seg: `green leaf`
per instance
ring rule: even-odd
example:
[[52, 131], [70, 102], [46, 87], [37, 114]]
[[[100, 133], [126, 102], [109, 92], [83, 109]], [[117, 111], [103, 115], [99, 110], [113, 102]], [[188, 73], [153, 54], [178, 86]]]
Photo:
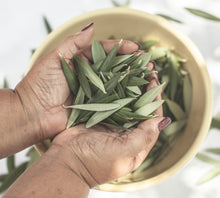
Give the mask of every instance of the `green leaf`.
[[164, 14], [158, 14], [160, 13], [156, 14], [157, 15], [162, 17], [170, 21], [171, 21], [182, 24], [183, 22], [179, 20]]
[[127, 89], [138, 95], [141, 95], [141, 91], [139, 87], [137, 86], [127, 86]]
[[44, 25], [45, 25], [48, 35], [51, 31], [52, 33], [52, 28], [49, 22], [46, 17], [47, 16], [43, 16]]
[[168, 49], [164, 47], [159, 47], [161, 48], [157, 48], [150, 50], [151, 56], [151, 60], [156, 60], [165, 56], [166, 56]]
[[132, 121], [134, 122], [129, 122], [124, 124], [123, 127], [127, 129], [131, 128], [132, 127], [137, 124], [138, 124], [138, 121]]
[[27, 164], [27, 162], [25, 162], [23, 163], [17, 167], [10, 173], [9, 174], [5, 180], [3, 182], [0, 187], [0, 193], [4, 192], [21, 174], [25, 171]]
[[186, 75], [183, 79], [183, 96], [184, 106], [186, 113], [189, 113], [192, 101], [192, 86], [188, 75]]
[[135, 61], [131, 63], [131, 67], [132, 69], [137, 68], [146, 68], [147, 65], [151, 58], [151, 53], [145, 53], [143, 54], [136, 59]]
[[7, 178], [8, 174], [4, 174], [0, 175], [0, 183], [1, 183]]
[[121, 108], [127, 105], [133, 101], [135, 99], [133, 98], [127, 98], [123, 99], [120, 99], [113, 102], [113, 103], [118, 104], [121, 106], [113, 110], [102, 112], [97, 112], [90, 118], [86, 124], [86, 128], [89, 128], [97, 124], [103, 120], [104, 120], [114, 113]]
[[160, 85], [155, 87], [151, 89], [144, 94], [138, 99], [134, 105], [134, 109], [136, 109], [140, 108], [145, 105], [152, 102], [158, 95], [162, 89], [162, 87], [165, 85], [163, 84]]
[[179, 64], [176, 59], [173, 53], [169, 52], [171, 53], [168, 53], [169, 70], [170, 88], [170, 96], [172, 100], [174, 100], [176, 95], [178, 82], [179, 75], [178, 74], [178, 66]]
[[211, 127], [212, 128], [220, 129], [220, 119], [216, 118], [212, 118]]
[[[68, 121], [66, 129], [67, 127], [67, 129], [71, 127], [75, 122], [80, 113], [80, 110], [76, 109], [72, 109], [72, 111], [70, 115]], [[74, 104], [83, 104], [84, 100], [84, 97], [85, 95], [81, 87], [80, 87], [76, 96]]]
[[78, 88], [78, 82], [76, 77], [72, 70], [70, 68], [66, 61], [63, 57], [64, 56], [60, 55], [62, 64], [63, 71], [69, 87], [70, 89], [73, 93], [74, 94], [76, 95]]
[[9, 84], [6, 78], [4, 78], [3, 88], [9, 88]]
[[120, 98], [125, 98], [126, 97], [125, 92], [123, 88], [119, 82], [117, 86], [117, 91]]
[[197, 182], [197, 183], [195, 184], [200, 185], [207, 182], [211, 180], [217, 176], [220, 175], [220, 165], [216, 166], [203, 175]]
[[105, 51], [103, 47], [100, 43], [100, 42], [95, 39], [94, 39], [92, 43], [92, 52], [93, 62], [96, 63], [102, 60], [106, 57]]
[[145, 41], [141, 43], [141, 50], [148, 50], [154, 45], [158, 43], [158, 41], [156, 40], [147, 40], [149, 41]]
[[112, 65], [113, 67], [122, 63], [127, 60], [133, 56], [135, 55], [133, 54], [127, 54], [125, 55], [120, 55], [115, 57], [112, 64], [114, 65]]
[[166, 99], [166, 103], [167, 103], [169, 109], [176, 119], [177, 120], [182, 120], [186, 118], [186, 114], [185, 113], [181, 107], [180, 105], [173, 101], [168, 99]]
[[26, 155], [27, 156], [30, 158], [29, 163], [28, 161], [27, 167], [31, 166], [32, 164], [40, 158], [40, 154], [36, 151], [34, 147], [31, 147], [31, 148]]
[[219, 22], [220, 20], [220, 18], [207, 12], [197, 9], [189, 8], [185, 8], [186, 10], [195, 15], [203, 18]]
[[111, 0], [112, 4], [116, 7], [129, 7], [130, 3], [130, 0], [127, 0], [124, 4], [120, 4], [115, 0]]
[[119, 72], [122, 68], [127, 67], [129, 66], [126, 64], [121, 64], [117, 66], [112, 69], [112, 72]]
[[135, 113], [145, 116], [147, 116], [153, 112], [159, 107], [163, 104], [164, 100], [160, 100], [150, 103], [147, 104], [141, 107], [135, 111]]
[[108, 71], [112, 68], [114, 59], [115, 59], [118, 49], [119, 45], [119, 43], [117, 43], [112, 49], [106, 57], [103, 62], [100, 68], [100, 71], [104, 71], [102, 72]]
[[186, 124], [186, 120], [178, 120], [180, 121], [175, 121], [173, 122], [163, 130], [165, 135], [170, 136], [175, 134], [179, 132], [183, 129]]
[[104, 93], [106, 93], [103, 83], [101, 80], [92, 69], [88, 63], [84, 60], [81, 58], [77, 56], [75, 56], [73, 57], [74, 65], [79, 65], [77, 66], [81, 68], [81, 70], [84, 74], [91, 82], [92, 83]]
[[94, 103], [92, 104], [82, 104], [67, 106], [64, 107], [67, 108], [71, 108], [83, 110], [90, 111], [107, 111], [116, 109], [121, 106], [119, 104], [109, 103]]
[[16, 156], [12, 155], [8, 157], [7, 158], [7, 168], [9, 173], [13, 171], [15, 168], [15, 157]]
[[75, 67], [78, 74], [78, 79], [81, 87], [87, 97], [90, 98], [92, 97], [92, 91], [89, 83], [88, 80], [84, 74], [83, 71], [77, 63], [75, 66]]
[[209, 153], [220, 155], [220, 148], [208, 148], [204, 151], [211, 152]]
[[213, 165], [220, 164], [220, 162], [219, 162], [216, 160], [212, 158], [207, 155], [200, 153], [199, 152], [196, 156], [196, 158], [200, 159], [199, 160]]
[[129, 78], [127, 85], [128, 86], [139, 86], [144, 85], [150, 82], [148, 82], [148, 81], [142, 78], [133, 76], [134, 77]]

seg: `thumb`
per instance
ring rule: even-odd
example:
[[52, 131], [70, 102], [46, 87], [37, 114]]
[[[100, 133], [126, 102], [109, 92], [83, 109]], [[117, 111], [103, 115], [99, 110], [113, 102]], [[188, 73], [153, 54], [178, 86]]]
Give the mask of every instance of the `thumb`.
[[125, 150], [130, 153], [127, 153], [128, 156], [133, 157], [137, 156], [143, 159], [145, 158], [156, 142], [158, 138], [159, 134], [159, 132], [171, 123], [171, 119], [169, 117], [163, 118], [165, 117], [159, 117], [151, 119], [150, 119], [139, 124], [138, 127], [131, 132], [129, 132], [125, 135], [126, 139], [124, 146], [126, 147]]
[[58, 55], [60, 53], [66, 59], [70, 59], [80, 50], [88, 46], [89, 43], [94, 33], [94, 27], [93, 23], [91, 23], [85, 27], [79, 32], [66, 38], [60, 45], [58, 45], [56, 49]]

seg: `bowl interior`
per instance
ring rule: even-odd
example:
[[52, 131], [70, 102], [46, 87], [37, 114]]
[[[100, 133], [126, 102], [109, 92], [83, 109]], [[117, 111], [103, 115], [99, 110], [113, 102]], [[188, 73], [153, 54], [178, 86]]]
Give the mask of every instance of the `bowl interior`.
[[[181, 136], [177, 139], [175, 144], [171, 150], [161, 162], [153, 166], [149, 169], [133, 178], [133, 183], [122, 183], [117, 185], [111, 184], [107, 184], [99, 186], [98, 189], [110, 191], [129, 191], [144, 188], [160, 182], [168, 178], [179, 170], [195, 155], [198, 150], [200, 145], [204, 139], [209, 128], [212, 110], [212, 96], [210, 80], [202, 56], [191, 41], [168, 22], [162, 18], [157, 16], [134, 10], [119, 8], [115, 8], [113, 9], [108, 9], [91, 12], [75, 18], [66, 23], [51, 34], [47, 38], [37, 50], [31, 60], [30, 67], [43, 55], [50, 51], [68, 36], [79, 31], [85, 26], [91, 22], [94, 22], [95, 30], [94, 38], [101, 40], [113, 35], [117, 38], [142, 40], [153, 39], [159, 40], [160, 45], [170, 48], [187, 60], [185, 65], [190, 74], [192, 82], [193, 92], [192, 104], [187, 126]], [[42, 142], [35, 146], [40, 153], [44, 153], [48, 146]]]

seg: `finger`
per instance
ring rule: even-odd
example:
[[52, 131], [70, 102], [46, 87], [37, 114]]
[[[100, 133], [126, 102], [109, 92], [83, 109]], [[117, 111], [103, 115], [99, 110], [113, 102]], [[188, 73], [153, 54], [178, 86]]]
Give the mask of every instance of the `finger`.
[[[120, 44], [118, 50], [118, 54], [130, 54], [136, 52], [140, 48], [139, 44], [136, 43], [131, 41], [125, 40], [123, 40]], [[121, 41], [119, 40], [103, 40], [99, 42], [102, 44], [105, 51], [108, 54], [115, 45]], [[93, 60], [92, 56], [91, 45], [90, 46], [83, 50], [83, 54], [91, 61]]]
[[94, 29], [93, 24], [89, 24], [87, 28], [85, 30], [85, 28], [80, 32], [70, 36], [63, 41], [55, 50], [57, 53], [58, 55], [59, 53], [66, 59], [70, 59], [81, 50], [86, 47], [87, 47], [94, 33]]
[[156, 142], [158, 138], [159, 134], [160, 131], [170, 124], [171, 120], [170, 118], [157, 117], [157, 118], [147, 120], [139, 124], [137, 128], [130, 132], [127, 132], [121, 135], [125, 148], [124, 149], [127, 155], [133, 157], [131, 156], [136, 156], [142, 151], [144, 151], [144, 155], [146, 156]]

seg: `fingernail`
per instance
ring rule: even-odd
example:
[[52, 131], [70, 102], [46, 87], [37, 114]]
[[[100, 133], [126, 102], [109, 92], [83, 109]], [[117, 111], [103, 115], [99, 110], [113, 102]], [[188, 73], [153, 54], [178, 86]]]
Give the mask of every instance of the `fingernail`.
[[159, 131], [160, 131], [167, 127], [171, 122], [171, 118], [167, 117], [163, 119], [158, 125], [158, 127]]
[[133, 43], [137, 44], [138, 48], [138, 50], [142, 48], [141, 47], [140, 43], [136, 42]]
[[84, 31], [91, 27], [94, 23], [93, 22], [84, 27], [81, 31]]

